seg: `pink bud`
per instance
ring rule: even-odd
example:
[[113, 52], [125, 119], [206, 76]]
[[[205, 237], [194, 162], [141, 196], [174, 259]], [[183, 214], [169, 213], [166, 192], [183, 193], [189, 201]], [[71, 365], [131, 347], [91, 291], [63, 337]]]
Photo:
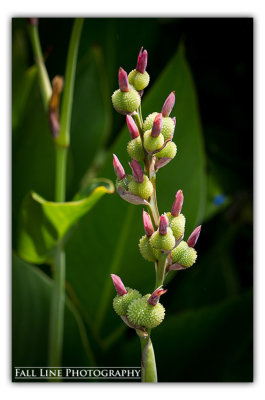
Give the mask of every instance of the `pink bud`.
[[116, 290], [118, 295], [121, 296], [127, 293], [127, 291], [120, 277], [114, 274], [111, 274], [111, 277]]
[[151, 132], [151, 136], [154, 137], [158, 137], [161, 131], [162, 127], [162, 115], [161, 113], [157, 115], [156, 116], [154, 120]]
[[156, 289], [151, 295], [148, 300], [148, 302], [149, 304], [154, 306], [158, 303], [160, 296], [167, 292], [167, 289], [164, 290], [162, 287], [160, 287]]
[[194, 229], [194, 230], [191, 234], [187, 241], [188, 246], [190, 247], [194, 247], [199, 237], [201, 229], [201, 225]]
[[120, 90], [123, 92], [129, 92], [129, 85], [127, 73], [124, 69], [120, 67], [118, 75], [119, 85]]
[[150, 237], [154, 232], [153, 226], [151, 220], [151, 219], [148, 213], [143, 210], [143, 219], [144, 229], [147, 236]]
[[172, 207], [171, 211], [171, 215], [175, 217], [179, 216], [179, 215], [181, 212], [182, 207], [184, 198], [182, 190], [178, 190], [178, 191], [175, 197], [175, 200]]
[[174, 106], [175, 102], [175, 91], [174, 91], [170, 93], [170, 94], [165, 101], [165, 102], [162, 108], [162, 113], [163, 117], [168, 117], [170, 114]]
[[165, 235], [167, 234], [167, 229], [169, 225], [169, 222], [167, 216], [164, 214], [160, 216], [159, 229], [159, 234], [164, 236]]
[[176, 117], [173, 117], [172, 119], [174, 123], [175, 126], [176, 124]]
[[123, 179], [126, 176], [125, 173], [124, 169], [118, 158], [114, 153], [113, 156], [113, 165], [115, 173], [118, 179], [119, 180]]
[[130, 166], [132, 170], [133, 176], [136, 182], [143, 183], [143, 171], [140, 164], [134, 159], [132, 159], [131, 163], [129, 163]]
[[137, 127], [133, 119], [130, 115], [127, 115], [126, 118], [127, 125], [132, 139], [134, 139], [138, 137], [139, 136], [139, 132]]
[[148, 54], [146, 50], [143, 51], [143, 47], [141, 47], [138, 57], [137, 66], [136, 65], [136, 70], [141, 73], [144, 73], [146, 69], [147, 63]]

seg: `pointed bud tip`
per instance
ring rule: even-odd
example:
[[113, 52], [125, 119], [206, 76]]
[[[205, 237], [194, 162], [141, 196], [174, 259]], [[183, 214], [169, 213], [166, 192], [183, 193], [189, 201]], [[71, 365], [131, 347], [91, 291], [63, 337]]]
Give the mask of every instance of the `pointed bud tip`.
[[123, 179], [126, 175], [123, 167], [118, 158], [114, 153], [113, 155], [113, 163], [114, 171], [118, 179], [119, 180]]
[[160, 216], [159, 229], [159, 234], [164, 236], [165, 235], [167, 234], [167, 229], [169, 225], [169, 221], [166, 215], [164, 214]]
[[127, 115], [126, 118], [127, 125], [132, 139], [134, 139], [138, 137], [139, 135], [139, 131], [135, 123], [133, 118], [129, 115]]
[[143, 50], [143, 46], [142, 46], [139, 53], [137, 63], [136, 70], [141, 73], [144, 73], [146, 69], [147, 65], [148, 54], [146, 50]]
[[121, 67], [119, 68], [118, 77], [119, 83], [119, 87], [122, 92], [128, 92], [129, 90], [129, 85], [127, 72]]
[[153, 124], [151, 132], [151, 136], [153, 137], [157, 137], [161, 133], [162, 127], [162, 113], [159, 113], [155, 118]]
[[158, 303], [160, 296], [167, 292], [167, 289], [163, 289], [162, 285], [161, 287], [157, 288], [151, 295], [148, 300], [148, 302], [149, 304], [154, 306]]
[[179, 216], [179, 215], [181, 212], [184, 199], [183, 193], [182, 190], [178, 190], [178, 191], [175, 197], [175, 200], [172, 207], [171, 211], [171, 215], [175, 217]]
[[139, 183], [143, 183], [143, 171], [141, 166], [137, 160], [133, 159], [129, 163], [130, 167], [131, 167], [134, 179]]
[[154, 231], [150, 216], [149, 215], [144, 209], [143, 211], [143, 219], [144, 229], [147, 236], [150, 237], [154, 232]]
[[196, 244], [200, 234], [201, 230], [201, 225], [199, 225], [199, 226], [195, 228], [193, 232], [191, 234], [187, 241], [188, 246], [190, 247], [194, 247]]
[[128, 293], [120, 277], [114, 274], [110, 274], [110, 275], [112, 279], [113, 283], [118, 295], [121, 296]]
[[175, 91], [172, 91], [169, 95], [165, 101], [164, 106], [163, 104], [162, 111], [163, 117], [168, 117], [170, 114], [174, 106], [175, 102]]

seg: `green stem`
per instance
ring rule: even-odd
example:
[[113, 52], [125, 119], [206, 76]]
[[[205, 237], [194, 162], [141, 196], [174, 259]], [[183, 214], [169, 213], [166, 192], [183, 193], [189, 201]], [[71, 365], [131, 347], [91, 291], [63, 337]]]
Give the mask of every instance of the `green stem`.
[[166, 265], [168, 254], [169, 253], [161, 253], [159, 258], [157, 267], [156, 276], [156, 280], [155, 289], [162, 285], [163, 285], [165, 274]]
[[68, 147], [70, 143], [70, 136], [71, 114], [73, 99], [74, 84], [76, 68], [78, 50], [79, 44], [84, 18], [78, 19], [75, 19], [71, 37], [70, 42], [67, 59], [65, 78], [65, 82], [63, 94], [62, 107], [62, 111], [60, 125], [60, 130], [58, 136], [55, 141], [61, 147]]
[[66, 168], [67, 162], [68, 148], [61, 148], [56, 146], [55, 150], [56, 152], [56, 164], [55, 175], [56, 173], [55, 180], [55, 201], [58, 202], [63, 202], [65, 201], [66, 181]]
[[142, 357], [141, 360], [142, 377], [141, 378], [142, 382], [157, 382], [157, 373], [155, 356], [150, 334], [145, 335], [142, 331], [136, 330], [140, 340]]
[[38, 29], [37, 25], [29, 25], [28, 29], [35, 61], [38, 71], [40, 85], [41, 93], [45, 109], [46, 111], [52, 94], [52, 89], [48, 74], [45, 66], [39, 38]]

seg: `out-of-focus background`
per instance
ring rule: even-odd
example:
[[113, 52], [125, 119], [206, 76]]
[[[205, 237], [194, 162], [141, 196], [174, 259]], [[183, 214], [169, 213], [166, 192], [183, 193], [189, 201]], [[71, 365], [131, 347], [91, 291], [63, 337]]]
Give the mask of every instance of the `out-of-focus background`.
[[[96, 176], [115, 179], [112, 167], [112, 152], [116, 153], [128, 171], [126, 149], [129, 133], [124, 126], [125, 118], [113, 111], [110, 94], [118, 87], [117, 70], [121, 66], [128, 72], [135, 67], [140, 46], [144, 46], [149, 54], [147, 70], [152, 78], [144, 94], [142, 107], [144, 119], [150, 112], [160, 110], [168, 94], [175, 89], [176, 101], [172, 114], [177, 120], [174, 140], [178, 148], [177, 157], [158, 173], [158, 202], [161, 213], [170, 210], [177, 190], [183, 188], [184, 196], [183, 212], [187, 219], [185, 240], [198, 224], [202, 224], [202, 232], [197, 244], [198, 260], [191, 269], [171, 274], [167, 282], [168, 291], [161, 301], [166, 309], [166, 320], [151, 333], [156, 354], [159, 381], [171, 382], [244, 382], [253, 380], [253, 99], [253, 20], [249, 18], [144, 18], [130, 19], [94, 18], [85, 20], [79, 50], [73, 110], [70, 153], [68, 163], [67, 200], [71, 200], [82, 184]], [[68, 303], [66, 310], [64, 351], [63, 362], [65, 366], [136, 366], [140, 364], [140, 347], [134, 331], [126, 328], [112, 309], [112, 299], [115, 293], [108, 275], [112, 272], [121, 276], [126, 285], [139, 289], [143, 293], [152, 291], [154, 283], [154, 266], [140, 257], [137, 244], [143, 233], [141, 208], [124, 203], [116, 193], [104, 197], [75, 227], [66, 245]], [[51, 266], [45, 263], [33, 265], [22, 259], [18, 249], [19, 215], [22, 202], [28, 192], [32, 189], [48, 200], [54, 200], [54, 148], [42, 102], [25, 19], [12, 19], [12, 173], [13, 295], [13, 365], [40, 366], [47, 365], [47, 338], [48, 334]], [[67, 52], [73, 19], [41, 18], [39, 22], [39, 34], [49, 76], [64, 75]]]

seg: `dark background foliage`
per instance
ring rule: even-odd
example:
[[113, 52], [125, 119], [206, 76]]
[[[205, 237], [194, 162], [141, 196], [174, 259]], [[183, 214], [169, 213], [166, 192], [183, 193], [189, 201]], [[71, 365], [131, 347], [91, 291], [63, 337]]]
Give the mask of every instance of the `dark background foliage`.
[[[74, 100], [72, 149], [69, 159], [67, 197], [71, 199], [80, 186], [80, 181], [89, 168], [103, 176], [114, 179], [113, 174], [108, 176], [110, 157], [94, 163], [95, 151], [101, 148], [111, 151], [125, 120], [111, 109], [110, 95], [117, 86], [117, 71], [121, 65], [129, 72], [135, 65], [139, 48], [143, 45], [149, 52], [148, 67], [152, 86], [179, 46], [184, 46], [186, 58], [193, 76], [201, 121], [205, 156], [204, 170], [206, 178], [206, 203], [204, 216], [199, 220], [203, 225], [197, 248], [199, 256], [196, 266], [187, 271], [178, 273], [168, 284], [168, 292], [163, 301], [167, 311], [167, 321], [152, 333], [156, 354], [160, 381], [251, 381], [253, 376], [253, 324], [252, 301], [253, 269], [253, 20], [246, 18], [213, 18], [86, 19], [80, 43], [77, 86], [79, 91]], [[53, 199], [53, 149], [45, 115], [42, 110], [37, 84], [33, 83], [23, 104], [16, 108], [25, 71], [34, 63], [23, 19], [14, 19], [12, 24], [13, 42], [13, 107], [17, 110], [17, 120], [13, 121], [13, 211], [12, 216], [13, 247], [16, 254], [19, 208], [24, 197], [31, 188], [47, 199]], [[78, 309], [97, 365], [139, 365], [139, 345], [132, 331], [124, 329], [109, 305], [105, 320], [117, 327], [113, 338], [104, 342], [108, 329], [101, 328], [102, 337], [92, 322], [88, 302], [95, 311], [102, 291], [111, 289], [102, 285], [99, 256], [97, 266], [89, 264], [89, 253], [83, 250], [89, 248], [89, 229], [93, 229], [93, 235], [103, 235], [97, 241], [106, 240], [110, 260], [115, 251], [115, 243], [108, 236], [113, 232], [105, 232], [96, 219], [104, 206], [103, 217], [108, 219], [107, 212], [132, 209], [115, 195], [115, 200], [106, 197], [92, 210], [93, 215], [84, 218], [77, 227], [67, 246], [69, 296]], [[39, 31], [49, 76], [64, 75], [66, 58], [73, 19], [40, 19]], [[64, 365], [89, 365], [77, 335], [78, 331], [72, 320], [66, 319], [68, 334], [65, 340]], [[49, 265], [29, 266], [25, 274], [21, 274], [23, 261], [16, 259], [13, 289], [24, 286], [20, 299], [24, 299], [28, 284], [35, 288], [35, 277], [29, 277], [31, 268], [42, 271], [42, 281], [48, 283], [42, 291], [47, 302], [50, 271]], [[45, 350], [35, 358], [29, 341], [18, 340], [15, 330], [13, 336], [13, 364], [41, 365], [45, 358]], [[22, 306], [26, 321], [16, 326], [19, 310], [14, 299], [13, 327], [26, 330], [36, 307], [28, 298]], [[83, 279], [82, 270], [96, 267], [95, 281], [87, 284], [86, 291], [79, 290], [77, 281]], [[31, 339], [46, 332], [47, 324], [41, 319], [38, 333], [31, 331]], [[176, 172], [185, 176], [185, 169], [196, 168], [192, 157], [187, 157], [184, 170]], [[141, 268], [152, 268], [141, 260], [135, 267], [134, 274], [139, 276]], [[170, 208], [173, 194], [161, 193], [161, 202], [166, 201]], [[128, 252], [136, 251], [137, 236], [131, 235], [129, 242], [131, 247]], [[166, 174], [166, 167], [161, 176], [170, 183], [172, 176]], [[134, 281], [127, 282], [132, 286], [142, 285], [136, 276]], [[132, 223], [134, 218], [128, 214], [125, 221]], [[187, 142], [191, 150], [194, 142]], [[125, 268], [122, 277], [126, 280]], [[166, 93], [174, 89], [169, 86]], [[88, 306], [87, 313], [81, 311]], [[172, 193], [179, 189], [174, 187]], [[175, 140], [178, 145], [177, 133]]]

